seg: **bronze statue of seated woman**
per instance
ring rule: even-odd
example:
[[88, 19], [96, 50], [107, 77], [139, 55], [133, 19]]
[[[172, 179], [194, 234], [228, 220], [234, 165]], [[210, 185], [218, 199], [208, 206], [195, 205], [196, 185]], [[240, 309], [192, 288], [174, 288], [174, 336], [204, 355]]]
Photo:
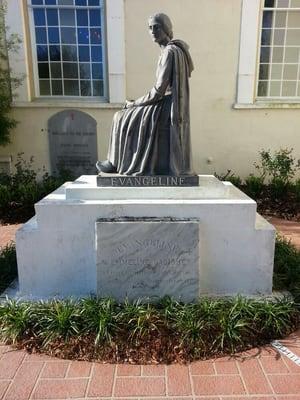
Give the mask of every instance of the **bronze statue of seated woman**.
[[186, 43], [180, 40], [173, 40], [172, 24], [168, 16], [160, 13], [149, 18], [149, 31], [153, 39], [161, 47], [161, 54], [158, 62], [155, 86], [144, 96], [134, 101], [126, 101], [124, 109], [114, 114], [107, 160], [97, 162], [97, 169], [101, 172], [128, 175], [186, 175], [191, 174], [190, 116], [189, 111], [189, 78], [193, 69], [193, 63]]

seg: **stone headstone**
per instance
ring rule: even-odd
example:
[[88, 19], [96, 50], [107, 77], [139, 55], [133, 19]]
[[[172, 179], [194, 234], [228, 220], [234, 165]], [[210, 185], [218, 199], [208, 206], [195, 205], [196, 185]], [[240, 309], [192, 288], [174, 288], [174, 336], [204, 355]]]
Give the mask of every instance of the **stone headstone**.
[[97, 122], [90, 116], [83, 112], [75, 110], [66, 110], [56, 114], [49, 119], [48, 124], [48, 129], [51, 169], [52, 173], [63, 169], [68, 170], [76, 177], [85, 174], [92, 174], [96, 173], [95, 164], [97, 160]]
[[122, 219], [118, 218], [111, 220], [100, 220], [96, 222], [97, 268], [97, 294], [101, 297], [111, 296], [121, 301], [127, 298], [131, 300], [146, 297], [155, 298], [169, 295], [177, 299], [185, 301], [194, 301], [199, 295], [199, 220], [179, 220], [167, 218], [142, 218]]

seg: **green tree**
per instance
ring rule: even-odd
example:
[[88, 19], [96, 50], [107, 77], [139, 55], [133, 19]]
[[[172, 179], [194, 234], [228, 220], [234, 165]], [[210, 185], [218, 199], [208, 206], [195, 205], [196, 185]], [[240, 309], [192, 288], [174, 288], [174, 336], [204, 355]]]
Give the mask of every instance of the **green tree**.
[[18, 35], [9, 32], [9, 28], [5, 24], [6, 1], [0, 0], [0, 145], [4, 146], [10, 143], [10, 131], [17, 125], [17, 121], [12, 117], [11, 112], [12, 102], [14, 95], [14, 90], [21, 84], [23, 77], [13, 75], [10, 68], [8, 54], [12, 52], [13, 53], [18, 51], [21, 41]]

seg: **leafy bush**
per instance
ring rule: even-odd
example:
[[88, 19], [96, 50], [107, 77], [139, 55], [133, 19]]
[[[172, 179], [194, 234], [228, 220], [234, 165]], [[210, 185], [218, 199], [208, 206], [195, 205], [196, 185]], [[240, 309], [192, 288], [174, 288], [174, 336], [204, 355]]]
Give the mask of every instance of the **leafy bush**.
[[259, 174], [257, 175], [251, 174], [243, 181], [229, 169], [226, 174], [214, 175], [221, 180], [228, 180], [247, 194], [252, 198], [257, 201], [258, 211], [265, 215], [275, 215], [282, 218], [300, 220], [300, 179], [294, 181], [295, 175], [300, 167], [300, 160], [297, 161], [293, 155], [293, 149], [281, 149], [272, 153], [268, 150], [260, 150], [260, 161], [254, 164], [254, 165]]
[[278, 236], [276, 242], [275, 250], [274, 267], [274, 288], [278, 290], [289, 290], [294, 296], [296, 301], [300, 303], [300, 251], [286, 239], [284, 237]]
[[8, 52], [17, 52], [21, 42], [19, 36], [15, 34], [8, 34], [9, 28], [5, 26], [4, 22], [6, 9], [4, 0], [0, 4], [0, 145], [4, 146], [10, 143], [10, 131], [17, 125], [17, 121], [11, 116], [11, 106], [14, 89], [20, 85], [23, 79], [23, 76], [13, 76], [9, 68], [8, 59]]
[[270, 182], [269, 187], [270, 198], [273, 200], [284, 199], [292, 186], [289, 182], [290, 181], [287, 182], [280, 178], [275, 178]]
[[295, 195], [296, 200], [299, 202], [300, 202], [300, 179], [296, 180], [296, 181], [294, 185], [291, 185], [291, 190]]
[[42, 198], [54, 190], [66, 181], [73, 178], [68, 171], [62, 171], [56, 176], [52, 176], [45, 172], [40, 180], [38, 178], [38, 173], [33, 169], [34, 160], [32, 156], [29, 161], [23, 160], [23, 152], [17, 155], [17, 161], [15, 165], [15, 172], [11, 174], [4, 173], [0, 174], [0, 219], [11, 221], [12, 220], [23, 221], [34, 215], [34, 204]]
[[259, 154], [260, 154], [260, 164], [255, 163], [255, 166], [260, 173], [260, 175], [264, 180], [267, 176], [272, 184], [273, 181], [281, 181], [286, 184], [294, 177], [295, 173], [300, 167], [300, 160], [296, 161], [292, 155], [293, 149], [282, 149], [275, 151], [273, 155], [270, 152], [270, 150], [261, 150]]
[[17, 269], [16, 252], [14, 243], [11, 243], [0, 249], [0, 295], [4, 289], [5, 290], [8, 285], [16, 278], [17, 274]]
[[293, 149], [281, 149], [271, 154], [270, 150], [264, 150], [260, 151], [260, 164], [255, 163], [255, 168], [260, 172], [260, 178], [264, 181], [267, 177], [269, 180], [269, 185], [271, 197], [273, 199], [281, 198], [285, 196], [292, 179], [295, 175], [300, 166], [300, 160], [298, 160], [296, 164], [296, 159], [292, 155]]
[[264, 180], [262, 177], [258, 177], [251, 174], [250, 176], [245, 179], [245, 185], [244, 189], [245, 191], [250, 197], [257, 198], [261, 196], [263, 192], [264, 188]]

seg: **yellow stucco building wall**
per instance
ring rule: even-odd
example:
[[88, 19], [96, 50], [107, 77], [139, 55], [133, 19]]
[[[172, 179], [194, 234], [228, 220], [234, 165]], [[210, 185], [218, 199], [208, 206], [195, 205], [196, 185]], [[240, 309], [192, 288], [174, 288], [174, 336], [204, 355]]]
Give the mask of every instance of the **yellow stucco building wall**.
[[[147, 30], [147, 20], [150, 15], [160, 11], [169, 15], [173, 22], [175, 38], [183, 39], [189, 44], [195, 67], [190, 83], [191, 93], [191, 125], [194, 169], [198, 173], [223, 173], [230, 169], [243, 177], [254, 171], [253, 162], [258, 159], [258, 152], [262, 149], [277, 150], [284, 147], [293, 148], [295, 157], [300, 158], [300, 111], [299, 104], [287, 105], [286, 108], [271, 106], [235, 109], [237, 93], [241, 31], [242, 0], [124, 0], [125, 68], [126, 98], [133, 99], [146, 93], [154, 85], [156, 64], [160, 51], [157, 45], [152, 42]], [[12, 144], [0, 149], [0, 156], [11, 155], [14, 163], [17, 153], [24, 152], [27, 159], [34, 155], [36, 167], [50, 169], [47, 133], [47, 120], [56, 113], [70, 107], [87, 113], [97, 120], [98, 154], [100, 159], [105, 158], [107, 149], [110, 127], [113, 114], [118, 108], [119, 104], [92, 104], [77, 102], [71, 103], [64, 100], [62, 104], [57, 100], [42, 103], [35, 100], [33, 107], [31, 102], [17, 102], [13, 112], [14, 116], [19, 122], [18, 126], [12, 134]], [[26, 37], [26, 55], [30, 61], [30, 39]], [[23, 29], [26, 24], [26, 16], [23, 9]], [[25, 83], [30, 86], [31, 77], [27, 76]]]

